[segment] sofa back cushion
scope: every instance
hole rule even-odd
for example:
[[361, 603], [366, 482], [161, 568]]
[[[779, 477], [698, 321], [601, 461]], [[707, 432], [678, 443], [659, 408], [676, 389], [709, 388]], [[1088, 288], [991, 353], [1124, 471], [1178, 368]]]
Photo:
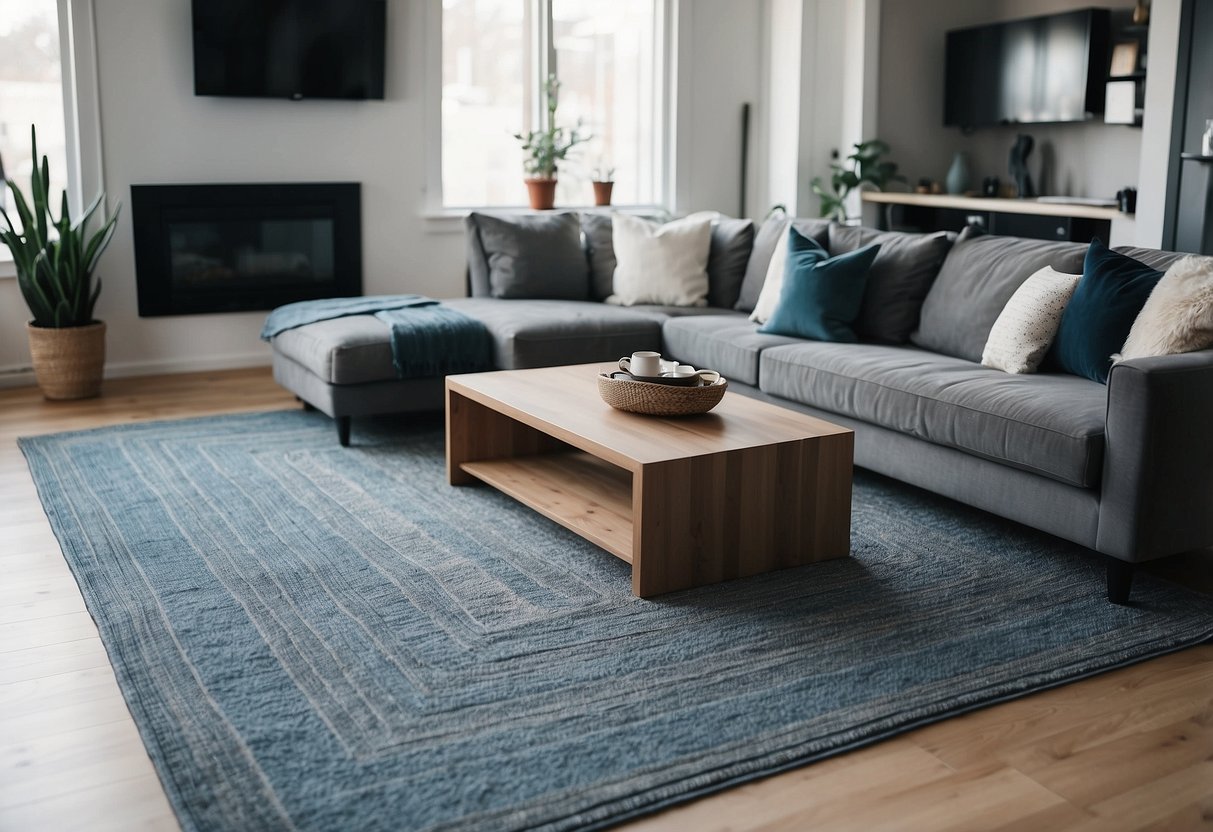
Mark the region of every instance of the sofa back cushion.
[[617, 264], [613, 244], [612, 220], [609, 213], [594, 213], [586, 212], [579, 215], [590, 272], [591, 296], [594, 300], [603, 301], [613, 293], [613, 276]]
[[910, 340], [921, 348], [979, 363], [993, 325], [1016, 290], [1033, 274], [1047, 265], [1063, 273], [1080, 273], [1087, 246], [1077, 243], [1061, 243], [1000, 236], [986, 235], [960, 240], [953, 245], [923, 303], [919, 325]]
[[712, 224], [711, 247], [707, 269], [709, 282], [708, 306], [726, 309], [733, 308], [739, 297], [755, 238], [754, 224], [752, 220], [721, 217]]
[[948, 232], [929, 234], [912, 234], [897, 232], [881, 232], [870, 228], [850, 227], [834, 224], [829, 227], [829, 255], [836, 256], [874, 244], [880, 245], [879, 253], [868, 272], [866, 289], [855, 329], [860, 339], [879, 343], [900, 344], [907, 342], [918, 324], [923, 303], [953, 243], [955, 235]]
[[1112, 248], [1113, 252], [1124, 255], [1140, 262], [1153, 269], [1164, 272], [1174, 264], [1189, 254], [1154, 249], [1129, 246], [1119, 246]]
[[475, 291], [478, 271], [482, 285], [487, 271], [488, 296], [498, 298], [513, 298], [584, 300], [589, 297], [589, 267], [581, 242], [581, 226], [575, 213], [561, 213], [493, 215], [475, 212], [469, 215], [469, 234], [474, 228], [475, 244], [469, 243], [469, 255], [483, 253], [483, 265], [469, 266]]
[[828, 248], [828, 230], [831, 223], [827, 220], [798, 218], [794, 219], [781, 215], [769, 217], [761, 226], [756, 233], [737, 301], [733, 306], [736, 310], [748, 313], [753, 312], [761, 295], [769, 264], [777, 246], [786, 241], [786, 229], [791, 222], [799, 233], [814, 240], [821, 245]]

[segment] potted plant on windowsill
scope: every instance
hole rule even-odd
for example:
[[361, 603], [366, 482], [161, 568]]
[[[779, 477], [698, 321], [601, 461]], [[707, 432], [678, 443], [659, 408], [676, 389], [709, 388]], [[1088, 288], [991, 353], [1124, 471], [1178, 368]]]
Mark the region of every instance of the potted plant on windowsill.
[[66, 191], [62, 196], [58, 221], [51, 214], [49, 187], [49, 164], [45, 155], [38, 165], [36, 131], [31, 131], [34, 164], [28, 201], [12, 179], [6, 180], [20, 225], [19, 232], [4, 208], [0, 206], [0, 241], [9, 248], [15, 263], [19, 288], [34, 318], [27, 325], [33, 369], [46, 399], [79, 399], [99, 395], [105, 356], [105, 324], [94, 319], [93, 312], [102, 284], [92, 276], [98, 261], [114, 234], [117, 211], [91, 235], [86, 227], [106, 196], [102, 191], [76, 222], [72, 222]]
[[601, 166], [592, 172], [592, 184], [596, 206], [607, 206], [611, 205], [615, 169], [613, 167]]
[[522, 144], [522, 148], [528, 155], [524, 162], [530, 205], [533, 210], [548, 210], [554, 207], [557, 169], [557, 164], [565, 159], [572, 148], [588, 140], [589, 136], [583, 136], [580, 131], [581, 125], [568, 129], [556, 126], [559, 84], [555, 76], [550, 75], [544, 87], [547, 115], [543, 129], [514, 135]]

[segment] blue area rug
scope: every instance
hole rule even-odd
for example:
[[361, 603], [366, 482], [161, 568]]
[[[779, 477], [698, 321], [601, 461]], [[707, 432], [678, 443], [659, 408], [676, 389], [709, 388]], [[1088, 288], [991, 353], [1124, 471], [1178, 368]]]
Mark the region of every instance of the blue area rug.
[[568, 829], [602, 826], [869, 742], [934, 720], [1198, 643], [1213, 635], [1211, 600], [1142, 574], [1130, 608], [1103, 600], [1101, 564], [1081, 550], [875, 476], [859, 475], [855, 487], [852, 558], [648, 600], [631, 597], [627, 565], [488, 488], [446, 486], [441, 435], [435, 428], [358, 424], [355, 448], [338, 448], [329, 419], [313, 414], [284, 412], [110, 428], [21, 440], [48, 514], [103, 637], [125, 697], [183, 827], [202, 830]]

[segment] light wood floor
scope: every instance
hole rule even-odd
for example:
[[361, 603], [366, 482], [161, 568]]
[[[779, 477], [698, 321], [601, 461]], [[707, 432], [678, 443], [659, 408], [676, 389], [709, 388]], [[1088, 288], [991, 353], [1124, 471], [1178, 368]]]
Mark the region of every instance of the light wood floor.
[[[1213, 826], [1213, 646], [1203, 646], [921, 729], [878, 745], [696, 801], [630, 825], [633, 831], [853, 829], [857, 830], [1096, 829], [1183, 830]], [[80, 403], [47, 403], [32, 389], [0, 391], [0, 830], [172, 830], [178, 827], [121, 697], [105, 653], [39, 503], [15, 437], [126, 422], [295, 406], [294, 400], [274, 385], [265, 369], [113, 381], [107, 383], [104, 398]], [[1210, 584], [1209, 557], [1191, 557], [1166, 564], [1160, 569], [1192, 584]]]

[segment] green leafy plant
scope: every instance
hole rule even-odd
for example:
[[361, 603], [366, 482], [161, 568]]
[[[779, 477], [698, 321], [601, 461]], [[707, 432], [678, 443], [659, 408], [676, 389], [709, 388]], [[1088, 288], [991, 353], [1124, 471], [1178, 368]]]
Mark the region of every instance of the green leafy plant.
[[866, 183], [881, 191], [892, 181], [906, 182], [905, 177], [897, 174], [898, 164], [880, 158], [891, 151], [889, 145], [878, 139], [855, 143], [853, 152], [845, 158], [849, 166], [831, 163], [832, 172], [828, 188], [819, 176], [811, 181], [812, 191], [821, 199], [820, 212], [821, 217], [843, 222], [848, 219], [845, 202], [849, 194]]
[[72, 222], [66, 191], [62, 195], [59, 219], [53, 217], [50, 204], [48, 159], [43, 155], [39, 166], [35, 130], [31, 128], [34, 169], [31, 177], [30, 198], [26, 199], [12, 178], [5, 182], [13, 196], [14, 205], [21, 231], [17, 230], [8, 213], [0, 206], [4, 227], [0, 227], [0, 241], [8, 247], [14, 259], [19, 287], [32, 314], [34, 327], [61, 328], [84, 326], [93, 322], [93, 312], [101, 287], [100, 281], [92, 276], [98, 261], [114, 234], [118, 211], [91, 235], [86, 228], [104, 199], [104, 192], [98, 195], [78, 221]]
[[568, 129], [556, 126], [556, 117], [560, 84], [555, 75], [550, 75], [544, 87], [547, 115], [543, 129], [513, 135], [522, 143], [522, 149], [529, 154], [524, 163], [524, 168], [529, 177], [545, 179], [555, 178], [558, 162], [563, 161], [574, 147], [589, 140], [590, 136], [582, 134], [580, 121], [575, 127]]

